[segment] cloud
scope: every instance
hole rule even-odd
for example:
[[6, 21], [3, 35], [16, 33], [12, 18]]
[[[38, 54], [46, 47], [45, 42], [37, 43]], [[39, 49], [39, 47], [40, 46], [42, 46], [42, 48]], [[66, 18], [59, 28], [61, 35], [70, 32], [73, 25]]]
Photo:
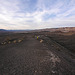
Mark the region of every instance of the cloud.
[[38, 29], [45, 28], [49, 27], [48, 28], [59, 27], [70, 26], [74, 26], [75, 28], [75, 21], [74, 23], [75, 19], [75, 0], [0, 0], [0, 29]]

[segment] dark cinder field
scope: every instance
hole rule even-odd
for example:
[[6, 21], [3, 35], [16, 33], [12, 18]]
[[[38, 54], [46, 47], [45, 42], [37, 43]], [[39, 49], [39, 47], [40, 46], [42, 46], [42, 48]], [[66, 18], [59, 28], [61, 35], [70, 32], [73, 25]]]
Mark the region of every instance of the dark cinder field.
[[75, 54], [75, 32], [65, 32], [67, 33], [62, 32], [58, 32], [56, 33], [52, 33], [48, 36], [51, 38], [55, 41], [63, 46], [73, 53]]
[[[36, 32], [20, 33], [13, 33], [7, 34], [9, 33], [3, 34], [1, 34], [0, 37], [0, 75], [75, 75], [75, 32], [59, 32], [61, 31], [57, 32], [46, 32], [42, 31], [40, 32]], [[38, 39], [37, 37], [38, 35]]]

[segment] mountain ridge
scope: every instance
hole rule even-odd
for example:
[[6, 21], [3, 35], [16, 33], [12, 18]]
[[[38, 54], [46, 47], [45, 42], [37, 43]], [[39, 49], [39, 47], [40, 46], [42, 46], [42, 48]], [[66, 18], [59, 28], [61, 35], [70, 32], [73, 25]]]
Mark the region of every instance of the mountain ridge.
[[47, 31], [52, 32], [59, 31], [64, 32], [75, 31], [75, 27], [62, 27], [60, 28], [48, 28], [42, 29], [30, 30], [10, 30], [0, 29], [0, 32], [36, 32], [39, 31], [37, 32], [42, 31]]

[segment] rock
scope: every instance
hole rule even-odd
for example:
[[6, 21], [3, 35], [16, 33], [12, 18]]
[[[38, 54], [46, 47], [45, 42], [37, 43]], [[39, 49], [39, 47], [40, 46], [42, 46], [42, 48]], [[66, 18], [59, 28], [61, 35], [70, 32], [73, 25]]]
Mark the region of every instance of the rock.
[[40, 40], [40, 43], [44, 42], [42, 41], [44, 40]]

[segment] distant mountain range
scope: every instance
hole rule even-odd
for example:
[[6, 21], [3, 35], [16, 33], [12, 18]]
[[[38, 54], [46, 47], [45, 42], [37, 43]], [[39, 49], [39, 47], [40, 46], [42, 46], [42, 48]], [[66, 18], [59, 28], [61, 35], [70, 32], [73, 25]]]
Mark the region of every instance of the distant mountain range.
[[1, 29], [0, 30], [1, 31], [5, 31], [7, 30]]
[[0, 29], [0, 33], [6, 32], [8, 30]]
[[0, 34], [5, 33], [26, 33], [32, 30], [10, 30], [0, 29]]
[[46, 31], [51, 32], [58, 32], [59, 31], [64, 32], [75, 31], [75, 27], [64, 27], [60, 28], [49, 28], [43, 29], [31, 30], [8, 30], [0, 29], [0, 33], [11, 32], [21, 33], [30, 32], [37, 32], [44, 31], [48, 32]]

